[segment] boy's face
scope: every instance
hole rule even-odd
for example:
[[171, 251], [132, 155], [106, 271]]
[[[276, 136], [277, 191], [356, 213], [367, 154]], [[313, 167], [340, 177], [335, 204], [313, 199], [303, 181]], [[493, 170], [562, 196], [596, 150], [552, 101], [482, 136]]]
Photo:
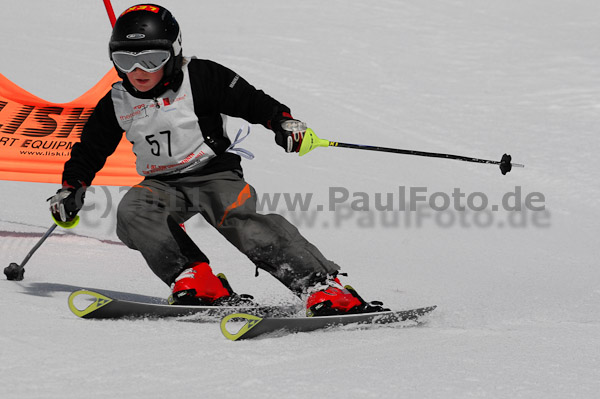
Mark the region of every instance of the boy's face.
[[147, 72], [137, 67], [135, 70], [126, 74], [129, 81], [132, 85], [136, 89], [141, 92], [146, 92], [150, 90], [156, 86], [160, 82], [163, 77], [164, 73], [164, 69], [162, 68], [154, 73]]

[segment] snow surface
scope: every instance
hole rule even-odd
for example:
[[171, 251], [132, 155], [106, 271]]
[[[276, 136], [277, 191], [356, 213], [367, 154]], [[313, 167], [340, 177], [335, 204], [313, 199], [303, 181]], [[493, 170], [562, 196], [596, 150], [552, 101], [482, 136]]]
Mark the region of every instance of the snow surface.
[[[52, 236], [28, 263], [24, 282], [0, 281], [0, 398], [208, 397], [223, 398], [401, 397], [406, 398], [594, 398], [600, 391], [600, 283], [598, 234], [600, 90], [600, 3], [596, 0], [556, 0], [340, 1], [163, 1], [183, 26], [184, 53], [223, 63], [286, 104], [319, 135], [330, 140], [457, 154], [498, 160], [505, 151], [527, 166], [502, 177], [496, 166], [332, 148], [318, 149], [303, 158], [286, 154], [273, 143], [272, 134], [258, 125], [245, 144], [258, 158], [244, 163], [247, 178], [260, 193], [313, 193], [313, 202], [306, 213], [277, 209], [296, 222], [306, 236], [349, 273], [347, 279], [367, 299], [380, 299], [393, 309], [436, 304], [440, 307], [425, 326], [414, 328], [343, 329], [240, 342], [226, 341], [217, 325], [162, 321], [87, 321], [76, 318], [67, 308], [67, 294], [80, 287], [166, 297], [170, 291], [146, 267], [141, 256], [116, 242], [114, 211], [123, 190], [97, 187], [88, 200], [81, 225], [70, 233]], [[3, 2], [0, 72], [22, 87], [49, 101], [68, 102], [89, 89], [110, 69], [106, 45], [111, 29], [101, 1]], [[0, 181], [0, 252], [4, 265], [21, 260], [38, 239], [25, 233], [43, 233], [51, 225], [45, 200], [57, 189], [56, 185]], [[399, 187], [427, 189], [427, 193], [484, 193], [494, 205], [518, 186], [523, 194], [542, 193], [546, 210], [525, 212], [421, 211], [422, 223], [417, 225], [417, 212], [381, 212], [373, 210], [376, 193], [399, 195]], [[188, 230], [239, 292], [251, 293], [263, 303], [294, 302], [295, 298], [265, 272], [255, 279], [252, 264], [197, 218], [188, 222]], [[329, 189], [369, 195], [372, 212], [328, 211]], [[117, 14], [132, 3], [114, 0]], [[231, 121], [230, 131], [237, 129], [241, 121]]]

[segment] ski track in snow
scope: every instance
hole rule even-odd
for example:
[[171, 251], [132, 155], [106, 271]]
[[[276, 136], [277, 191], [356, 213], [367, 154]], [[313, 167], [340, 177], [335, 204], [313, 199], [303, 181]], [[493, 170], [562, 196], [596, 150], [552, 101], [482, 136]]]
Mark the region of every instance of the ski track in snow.
[[[396, 309], [438, 304], [428, 324], [415, 328], [340, 329], [239, 342], [226, 341], [216, 324], [183, 323], [174, 320], [92, 321], [77, 319], [67, 308], [68, 293], [81, 287], [166, 298], [170, 290], [148, 270], [139, 254], [115, 243], [115, 209], [123, 191], [113, 187], [89, 192], [81, 223], [72, 234], [52, 235], [27, 264], [24, 282], [0, 281], [0, 398], [212, 397], [217, 398], [309, 398], [330, 395], [352, 398], [595, 398], [600, 390], [600, 283], [598, 233], [600, 90], [599, 3], [595, 0], [541, 0], [400, 2], [318, 1], [263, 2], [170, 0], [161, 2], [174, 13], [183, 28], [183, 52], [225, 64], [287, 105], [322, 137], [336, 141], [457, 154], [498, 160], [505, 151], [527, 166], [502, 177], [496, 166], [332, 148], [318, 149], [302, 159], [282, 152], [274, 143], [271, 134], [258, 125], [244, 145], [258, 157], [244, 163], [246, 177], [260, 193], [313, 193], [313, 202], [308, 212], [282, 212], [297, 223], [305, 235], [350, 275], [346, 278], [366, 299], [379, 299]], [[69, 102], [93, 86], [111, 67], [105, 50], [111, 30], [101, 1], [7, 2], [0, 72], [25, 89], [48, 101]], [[484, 193], [493, 205], [518, 186], [523, 194], [543, 193], [546, 212], [493, 212], [493, 223], [479, 228], [474, 212], [427, 213], [419, 226], [415, 212], [394, 216], [380, 212], [326, 213], [330, 187], [369, 194], [372, 207], [375, 193], [398, 193], [399, 187], [427, 187], [427, 193]], [[50, 225], [46, 201], [58, 185], [2, 181], [0, 193], [0, 255], [5, 264], [20, 262]], [[226, 273], [234, 288], [266, 304], [295, 302], [295, 298], [264, 271], [255, 279], [253, 265], [196, 217], [187, 223], [189, 233], [208, 254], [216, 271]], [[118, 0], [112, 2], [117, 13], [132, 4]], [[242, 122], [232, 120], [230, 134]], [[315, 212], [317, 204], [324, 204], [325, 212]]]

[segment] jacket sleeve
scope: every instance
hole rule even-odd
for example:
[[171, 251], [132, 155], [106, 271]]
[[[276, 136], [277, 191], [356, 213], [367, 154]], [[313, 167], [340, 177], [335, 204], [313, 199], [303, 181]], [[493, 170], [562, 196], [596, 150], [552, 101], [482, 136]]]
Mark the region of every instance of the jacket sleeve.
[[62, 178], [63, 184], [78, 188], [82, 186], [90, 186], [97, 172], [102, 169], [107, 159], [116, 149], [122, 137], [123, 132], [116, 118], [110, 90], [98, 103], [84, 127], [79, 142], [73, 145], [70, 158], [65, 164]]
[[240, 117], [253, 124], [261, 124], [270, 130], [272, 121], [283, 119], [283, 115], [290, 115], [290, 109], [261, 90], [257, 89], [233, 71], [217, 63], [206, 60], [192, 60], [189, 66], [192, 85], [200, 85], [209, 96], [202, 96], [206, 98], [211, 98], [210, 102], [204, 105], [216, 112], [235, 117]]

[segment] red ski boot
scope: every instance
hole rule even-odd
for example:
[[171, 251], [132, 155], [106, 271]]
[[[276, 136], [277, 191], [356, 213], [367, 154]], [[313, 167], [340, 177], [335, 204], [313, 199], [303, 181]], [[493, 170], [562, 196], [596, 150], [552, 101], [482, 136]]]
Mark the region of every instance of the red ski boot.
[[170, 300], [170, 304], [184, 305], [212, 305], [216, 302], [222, 302], [232, 296], [233, 292], [224, 275], [220, 274], [217, 276], [214, 275], [211, 268], [207, 262], [198, 262], [192, 264], [177, 277], [172, 287], [172, 294]]
[[383, 303], [375, 301], [369, 303], [365, 302], [351, 286], [347, 286], [343, 287], [336, 276], [323, 285], [316, 287], [317, 290], [308, 296], [306, 308], [307, 317], [336, 315], [374, 312], [388, 310], [383, 308]]

